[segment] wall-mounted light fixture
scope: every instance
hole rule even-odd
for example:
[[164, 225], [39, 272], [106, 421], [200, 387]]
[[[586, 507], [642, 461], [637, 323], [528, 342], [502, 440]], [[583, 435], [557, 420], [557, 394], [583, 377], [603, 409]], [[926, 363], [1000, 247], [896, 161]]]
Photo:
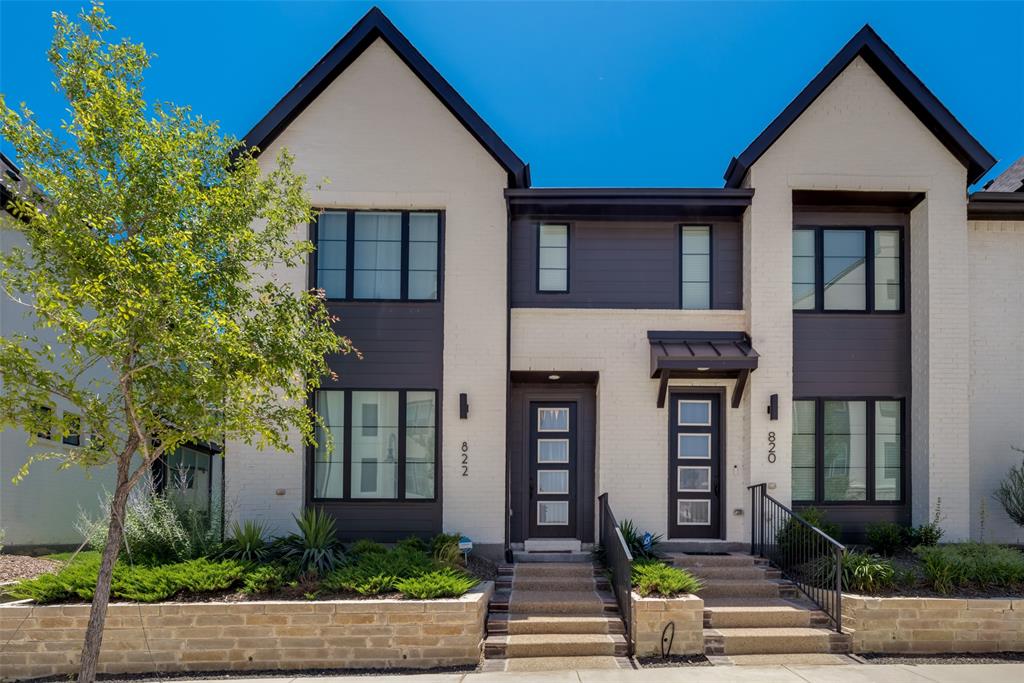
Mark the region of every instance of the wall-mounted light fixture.
[[459, 413], [460, 419], [467, 419], [469, 414], [468, 393], [459, 393]]
[[778, 394], [771, 394], [770, 399], [769, 405], [767, 411], [770, 417], [770, 420], [778, 420], [779, 413], [778, 400]]

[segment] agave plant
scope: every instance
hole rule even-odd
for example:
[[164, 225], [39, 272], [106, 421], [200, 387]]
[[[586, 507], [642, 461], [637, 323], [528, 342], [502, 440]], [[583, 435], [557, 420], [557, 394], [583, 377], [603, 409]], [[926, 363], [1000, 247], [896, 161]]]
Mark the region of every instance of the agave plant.
[[279, 540], [282, 557], [297, 562], [301, 572], [311, 572], [323, 577], [335, 569], [344, 559], [343, 549], [335, 534], [335, 521], [323, 511], [315, 508], [308, 508], [298, 517], [294, 517], [300, 532], [291, 534]]
[[620, 522], [619, 527], [623, 537], [634, 559], [659, 559], [658, 549], [663, 539], [662, 535], [642, 532], [631, 520], [625, 519]]
[[267, 540], [267, 530], [263, 522], [247, 520], [240, 524], [236, 521], [232, 524], [230, 537], [223, 543], [220, 554], [221, 557], [249, 562], [262, 562], [270, 558], [272, 549]]

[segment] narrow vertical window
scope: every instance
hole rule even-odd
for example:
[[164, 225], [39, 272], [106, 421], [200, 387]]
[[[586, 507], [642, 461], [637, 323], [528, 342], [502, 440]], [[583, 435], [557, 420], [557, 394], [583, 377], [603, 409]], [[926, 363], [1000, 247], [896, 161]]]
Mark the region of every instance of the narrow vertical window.
[[823, 265], [824, 287], [823, 302], [825, 310], [842, 310], [859, 311], [866, 310], [866, 273], [865, 230], [823, 230]]
[[902, 415], [901, 402], [895, 401], [877, 400], [875, 404], [874, 445], [874, 499], [881, 501], [898, 501], [901, 497], [902, 483], [901, 479], [902, 447], [901, 433]]
[[815, 488], [816, 418], [815, 401], [811, 400], [793, 401], [792, 474], [792, 501], [814, 501], [816, 492]]
[[435, 466], [436, 460], [436, 404], [436, 394], [432, 391], [409, 391], [406, 395], [406, 431], [405, 499], [430, 499], [434, 497]]
[[824, 430], [824, 492], [826, 501], [862, 501], [867, 499], [867, 406], [865, 401], [833, 401], [827, 400], [823, 402]]
[[792, 289], [794, 310], [814, 310], [816, 306], [816, 273], [815, 230], [799, 229], [793, 231]]
[[707, 309], [711, 308], [710, 261], [711, 249], [710, 226], [682, 226], [681, 253], [681, 303], [683, 309]]
[[67, 433], [63, 437], [62, 442], [67, 445], [78, 446], [81, 444], [81, 418], [77, 415], [69, 414], [65, 414], [65, 429]]
[[568, 292], [568, 225], [553, 225], [541, 224], [538, 231], [538, 290], [544, 292]]
[[328, 299], [344, 299], [347, 295], [347, 230], [348, 213], [343, 211], [325, 211], [319, 217], [317, 225], [317, 252], [316, 256], [317, 286], [324, 290]]
[[409, 213], [408, 274], [408, 298], [412, 300], [436, 300], [438, 296], [438, 213]]
[[[325, 390], [316, 392], [316, 412], [324, 422], [324, 426], [318, 428], [316, 437], [317, 445], [314, 457], [314, 498], [341, 498], [343, 494], [345, 473], [344, 468], [344, 392]], [[332, 450], [328, 452], [328, 435], [332, 442]]]
[[352, 391], [351, 469], [350, 494], [352, 498], [376, 498], [395, 499], [398, 493], [397, 483], [399, 452], [399, 428], [398, 417], [399, 393], [394, 391]]
[[355, 214], [353, 272], [353, 298], [360, 299], [392, 300], [401, 298], [402, 242], [401, 213], [369, 212], [359, 212]]
[[901, 283], [900, 232], [895, 230], [875, 230], [874, 235], [874, 309], [881, 311], [898, 311], [901, 307]]

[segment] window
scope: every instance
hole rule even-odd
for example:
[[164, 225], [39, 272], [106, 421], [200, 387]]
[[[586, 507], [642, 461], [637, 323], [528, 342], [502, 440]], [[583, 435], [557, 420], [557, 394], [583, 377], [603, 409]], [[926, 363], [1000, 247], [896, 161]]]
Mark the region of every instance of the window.
[[66, 412], [64, 421], [67, 433], [62, 437], [62, 442], [67, 445], [78, 446], [81, 444], [81, 419], [78, 415], [68, 414]]
[[327, 453], [325, 434], [318, 431], [318, 446], [312, 451], [313, 467], [313, 499], [431, 500], [435, 498], [436, 479], [437, 429], [436, 391], [429, 390], [374, 391], [364, 390], [320, 390], [315, 395], [316, 410], [333, 440], [333, 452]]
[[903, 401], [898, 399], [864, 399], [849, 400], [815, 399], [793, 401], [792, 477], [792, 500], [828, 504], [850, 502], [897, 502], [902, 500], [904, 451], [902, 438], [903, 424]]
[[793, 231], [792, 258], [792, 279], [793, 309], [797, 311], [836, 312], [902, 312], [902, 234], [899, 229], [885, 228], [798, 228]]
[[568, 225], [558, 225], [540, 224], [538, 228], [538, 290], [542, 292], [568, 292]]
[[709, 309], [711, 305], [711, 282], [710, 278], [711, 264], [710, 260], [711, 250], [711, 226], [681, 226], [681, 308], [686, 309]]
[[36, 405], [33, 410], [34, 412], [34, 420], [36, 428], [36, 437], [49, 440], [52, 439], [53, 413], [53, 408], [45, 405]]
[[441, 216], [440, 212], [332, 211], [320, 213], [316, 226], [316, 286], [325, 290], [328, 300], [402, 300], [429, 301], [439, 299], [440, 228]]

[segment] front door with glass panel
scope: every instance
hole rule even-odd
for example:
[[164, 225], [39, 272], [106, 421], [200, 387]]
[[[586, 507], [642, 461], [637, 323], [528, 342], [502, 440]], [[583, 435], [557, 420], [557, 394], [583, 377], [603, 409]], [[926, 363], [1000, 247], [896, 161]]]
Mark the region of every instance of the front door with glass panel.
[[720, 467], [721, 457], [720, 394], [677, 393], [672, 396], [670, 415], [669, 472], [669, 529], [671, 538], [720, 538]]
[[531, 402], [529, 440], [530, 511], [529, 536], [536, 538], [576, 538], [576, 492], [577, 432], [576, 428], [577, 406], [576, 402]]

